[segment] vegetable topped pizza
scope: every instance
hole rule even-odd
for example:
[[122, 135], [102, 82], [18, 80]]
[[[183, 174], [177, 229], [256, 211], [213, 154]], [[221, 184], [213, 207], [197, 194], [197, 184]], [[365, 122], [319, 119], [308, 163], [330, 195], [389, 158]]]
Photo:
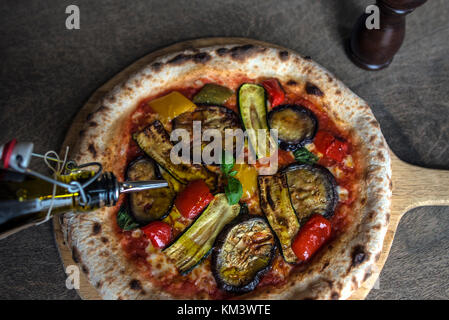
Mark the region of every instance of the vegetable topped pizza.
[[351, 92], [328, 72], [310, 60], [287, 50], [253, 45], [228, 45], [177, 52], [160, 57], [118, 86], [100, 102], [97, 109], [89, 115], [75, 148], [77, 161], [99, 161], [118, 176], [130, 180], [166, 180], [169, 186], [123, 196], [116, 207], [102, 209], [86, 214], [67, 214], [61, 219], [66, 238], [74, 257], [103, 298], [122, 299], [151, 298], [161, 299], [298, 298], [346, 298], [371, 274], [374, 263], [379, 256], [388, 221], [391, 192], [391, 171], [388, 150], [378, 124], [366, 103]]

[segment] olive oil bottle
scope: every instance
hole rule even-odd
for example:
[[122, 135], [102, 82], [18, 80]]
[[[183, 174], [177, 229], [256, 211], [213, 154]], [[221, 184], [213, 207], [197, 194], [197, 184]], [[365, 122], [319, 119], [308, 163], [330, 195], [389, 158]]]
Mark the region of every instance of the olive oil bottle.
[[[50, 208], [51, 216], [70, 211], [90, 211], [105, 206], [110, 206], [115, 205], [118, 200], [119, 193], [119, 184], [113, 174], [108, 172], [102, 174], [99, 179], [95, 180], [84, 189], [87, 200], [84, 204], [80, 193], [76, 192], [72, 193], [63, 187], [57, 186], [53, 198], [53, 191], [54, 185], [51, 183], [36, 177], [9, 170], [0, 169], [0, 239], [25, 228], [39, 223], [45, 221]], [[68, 183], [75, 181], [82, 183], [86, 181], [94, 175], [94, 171], [84, 170], [57, 177], [61, 182]]]
[[[119, 182], [112, 172], [102, 172], [102, 165], [96, 161], [79, 165], [70, 160], [65, 166], [66, 158], [62, 162], [54, 151], [50, 151], [43, 155], [32, 153], [34, 143], [26, 142], [18, 142], [14, 139], [0, 147], [0, 240], [18, 231], [45, 221], [50, 217], [60, 213], [90, 211], [105, 206], [115, 206], [121, 193], [137, 192], [155, 188], [161, 188], [168, 187], [168, 183], [162, 180], [140, 181], [131, 181]], [[56, 179], [48, 177], [28, 168], [32, 156], [43, 158], [48, 166], [51, 167], [47, 160], [63, 163], [64, 173], [59, 165], [54, 171], [58, 173]], [[87, 167], [97, 166], [98, 171], [87, 170]], [[56, 158], [48, 157], [51, 153], [56, 154]]]

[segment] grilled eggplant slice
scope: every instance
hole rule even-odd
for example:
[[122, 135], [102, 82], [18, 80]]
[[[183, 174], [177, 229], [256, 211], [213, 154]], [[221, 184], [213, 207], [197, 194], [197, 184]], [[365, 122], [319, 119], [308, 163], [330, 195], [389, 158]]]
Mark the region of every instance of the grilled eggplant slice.
[[284, 260], [290, 263], [294, 263], [298, 260], [291, 247], [293, 241], [300, 228], [300, 224], [293, 208], [290, 198], [286, 177], [284, 174], [280, 173], [272, 176], [259, 176], [258, 179], [260, 194], [260, 202], [261, 208], [265, 215], [271, 227], [275, 233], [279, 241]]
[[194, 268], [210, 251], [214, 243], [216, 238], [225, 225], [238, 216], [240, 209], [240, 204], [229, 205], [225, 194], [220, 193], [216, 195], [203, 212], [195, 221], [176, 241], [163, 251], [170, 259], [174, 260], [176, 266], [180, 273], [185, 274]]
[[[132, 214], [137, 222], [141, 224], [146, 224], [154, 220], [160, 219], [166, 216], [170, 211], [173, 205], [176, 194], [173, 188], [168, 187], [166, 188], [161, 188], [148, 190], [129, 194], [129, 206]], [[127, 180], [135, 181], [150, 180], [156, 180], [161, 178], [155, 163], [151, 159], [144, 157], [140, 157], [130, 163], [127, 169], [126, 176]]]
[[[205, 130], [213, 129], [217, 130], [221, 133], [223, 149], [225, 146], [225, 129], [241, 129], [239, 118], [235, 112], [228, 108], [220, 106], [201, 106], [196, 108], [193, 112], [187, 112], [180, 115], [172, 121], [173, 129], [184, 129], [188, 131], [191, 137], [193, 137], [193, 121], [201, 121], [201, 132], [203, 136]], [[207, 142], [203, 142], [203, 147], [209, 143]], [[241, 152], [243, 150], [234, 150], [237, 152]], [[233, 150], [236, 148], [233, 145]]]
[[[265, 89], [260, 85], [245, 83], [239, 88], [238, 95], [238, 103], [240, 115], [244, 126], [247, 132], [250, 143], [252, 148], [255, 153], [257, 158], [263, 158], [270, 155], [270, 148], [273, 148], [277, 145], [270, 135], [267, 121], [266, 100], [266, 96]], [[265, 130], [265, 143], [259, 143], [258, 138], [258, 130]]]
[[172, 175], [175, 179], [184, 184], [194, 180], [201, 179], [205, 181], [208, 186], [212, 191], [215, 190], [216, 182], [216, 175], [209, 171], [202, 165], [182, 163], [178, 164], [173, 163], [170, 158], [170, 153], [173, 145], [168, 134], [160, 121], [156, 120], [143, 130], [133, 135], [134, 139], [142, 150], [162, 167]]
[[278, 142], [280, 148], [289, 151], [293, 151], [312, 141], [317, 130], [317, 120], [314, 114], [309, 110], [299, 105], [293, 105], [282, 105], [275, 108], [268, 113], [268, 123], [270, 128], [278, 130]]
[[222, 290], [239, 293], [252, 291], [257, 285], [261, 276], [270, 269], [276, 246], [275, 238], [266, 220], [259, 216], [245, 215], [235, 221], [227, 225], [217, 238], [212, 255], [212, 268], [217, 284]]
[[228, 108], [220, 106], [201, 106], [196, 108], [193, 112], [187, 112], [180, 115], [173, 120], [172, 124], [174, 129], [182, 128], [188, 131], [193, 137], [193, 121], [201, 121], [201, 128], [202, 132], [208, 129], [218, 129], [224, 134], [224, 129], [235, 129], [240, 128], [239, 118], [235, 112]]
[[287, 183], [292, 203], [295, 210], [302, 224], [311, 214], [316, 213], [322, 214], [325, 218], [330, 218], [333, 214], [338, 201], [338, 194], [336, 191], [336, 182], [332, 174], [324, 167], [318, 165], [300, 164], [291, 164], [283, 170], [287, 178]]
[[216, 84], [210, 83], [205, 85], [194, 97], [192, 101], [197, 104], [218, 105], [224, 105], [228, 99], [232, 96], [233, 92], [232, 90], [226, 87]]

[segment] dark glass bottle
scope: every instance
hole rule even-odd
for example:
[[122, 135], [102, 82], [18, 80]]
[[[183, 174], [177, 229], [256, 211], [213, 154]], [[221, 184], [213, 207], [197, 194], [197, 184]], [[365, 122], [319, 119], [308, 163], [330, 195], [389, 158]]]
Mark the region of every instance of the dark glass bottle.
[[[87, 200], [85, 204], [79, 192], [72, 193], [60, 186], [56, 186], [55, 196], [53, 198], [53, 192], [54, 184], [35, 177], [9, 170], [0, 169], [0, 240], [11, 234], [45, 220], [49, 209], [51, 207], [51, 216], [61, 213], [72, 211], [90, 211], [105, 206], [112, 206], [117, 203], [120, 192], [120, 186], [114, 175], [109, 172], [104, 173], [84, 189]], [[82, 183], [94, 176], [95, 172], [91, 171], [83, 170], [61, 176], [57, 179], [67, 184], [74, 180]]]

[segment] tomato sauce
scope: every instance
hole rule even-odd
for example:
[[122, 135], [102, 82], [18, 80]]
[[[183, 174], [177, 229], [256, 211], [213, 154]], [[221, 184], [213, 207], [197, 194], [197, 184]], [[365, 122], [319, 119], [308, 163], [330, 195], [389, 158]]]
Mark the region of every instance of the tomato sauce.
[[[324, 156], [319, 159], [318, 164], [327, 167], [337, 167], [342, 173], [341, 177], [335, 177], [338, 185], [348, 190], [348, 197], [343, 201], [339, 201], [331, 221], [333, 239], [344, 231], [349, 220], [353, 207], [354, 200], [359, 196], [356, 182], [360, 179], [360, 165], [357, 156], [352, 147], [353, 142], [350, 133], [339, 128], [329, 117], [322, 105], [309, 101], [297, 93], [286, 92], [285, 103], [299, 104], [311, 110], [317, 118], [319, 125], [318, 130], [324, 130], [347, 142], [350, 147], [348, 153], [353, 159], [353, 167], [348, 167], [343, 164]], [[232, 298], [234, 295], [219, 290], [215, 284], [202, 286], [186, 276], [178, 274], [173, 277], [153, 277], [149, 271], [151, 267], [146, 260], [147, 254], [145, 250], [149, 242], [144, 236], [137, 238], [133, 237], [131, 231], [122, 231], [117, 227], [118, 234], [121, 239], [122, 247], [128, 258], [134, 261], [140, 266], [144, 266], [149, 279], [156, 286], [167, 292], [179, 297], [187, 297], [198, 294], [203, 295], [208, 298], [219, 299]], [[193, 97], [203, 85], [213, 81], [209, 79], [200, 79], [202, 84], [198, 87], [173, 87], [157, 95], [142, 100], [136, 108], [130, 119], [128, 129], [131, 134], [139, 131], [149, 124], [149, 118], [156, 116], [149, 106], [148, 102], [176, 90], [189, 99]], [[278, 253], [274, 260], [271, 270], [262, 277], [258, 287], [273, 286], [283, 286], [288, 280], [288, 275], [295, 269], [304, 268], [303, 264], [293, 266], [285, 262]], [[139, 156], [144, 154], [130, 136], [127, 154], [127, 163]], [[281, 168], [295, 161], [292, 152], [279, 150], [278, 157], [278, 167]], [[257, 193], [252, 197], [245, 200], [252, 214], [261, 214]], [[236, 90], [242, 82], [259, 82], [243, 77], [232, 80], [232, 84], [216, 82]], [[238, 113], [236, 98], [234, 94], [227, 102], [225, 106]], [[210, 264], [210, 257], [202, 263]]]

